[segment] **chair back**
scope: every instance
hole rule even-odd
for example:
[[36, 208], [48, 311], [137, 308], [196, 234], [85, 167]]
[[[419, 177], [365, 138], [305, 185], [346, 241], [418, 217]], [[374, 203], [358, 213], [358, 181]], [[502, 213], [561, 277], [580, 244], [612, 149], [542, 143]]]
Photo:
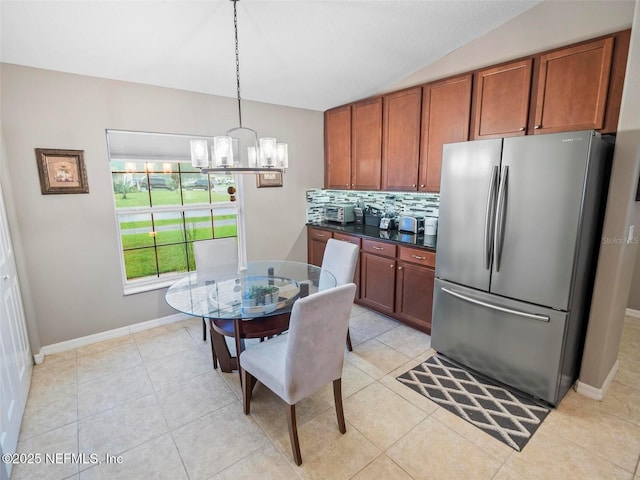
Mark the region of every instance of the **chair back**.
[[344, 357], [344, 344], [348, 329], [349, 318], [355, 295], [356, 287], [352, 282], [338, 287], [328, 289], [298, 300], [294, 305], [291, 315], [285, 358], [284, 388], [285, 400], [290, 404], [294, 404], [312, 394], [318, 389], [342, 376]]
[[[351, 243], [334, 239], [329, 239], [327, 243], [322, 262], [322, 269], [327, 270], [335, 276], [337, 286], [354, 282], [354, 276], [358, 258], [359, 247]], [[319, 290], [323, 290], [332, 286], [321, 271], [319, 282]]]
[[196, 269], [201, 270], [211, 269], [217, 266], [233, 264], [238, 264], [238, 246], [236, 236], [216, 239], [197, 241], [193, 242], [193, 246], [196, 265]]

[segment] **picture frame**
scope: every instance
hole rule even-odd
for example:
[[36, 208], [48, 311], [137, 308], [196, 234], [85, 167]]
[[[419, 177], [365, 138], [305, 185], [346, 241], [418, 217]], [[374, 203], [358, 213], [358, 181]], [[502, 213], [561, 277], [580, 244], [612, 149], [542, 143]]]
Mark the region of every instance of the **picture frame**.
[[283, 183], [282, 174], [281, 172], [267, 172], [263, 173], [258, 173], [256, 177], [257, 185], [258, 188], [273, 187], [282, 187]]
[[35, 149], [40, 181], [42, 195], [51, 194], [72, 194], [89, 193], [89, 190], [84, 159], [84, 150], [43, 149], [39, 148]]

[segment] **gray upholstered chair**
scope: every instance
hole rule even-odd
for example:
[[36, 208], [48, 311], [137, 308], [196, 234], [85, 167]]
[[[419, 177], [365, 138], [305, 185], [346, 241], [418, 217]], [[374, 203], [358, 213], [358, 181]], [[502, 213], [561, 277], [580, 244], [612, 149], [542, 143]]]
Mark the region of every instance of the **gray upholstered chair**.
[[[194, 256], [197, 269], [203, 270], [215, 268], [216, 266], [227, 265], [234, 263], [238, 263], [238, 247], [236, 237], [228, 237], [209, 240], [204, 240], [193, 242]], [[203, 341], [206, 341], [206, 320], [203, 316]], [[214, 355], [214, 368], [216, 363]]]
[[275, 337], [246, 350], [240, 354], [240, 364], [242, 375], [244, 414], [249, 414], [252, 388], [255, 378], [283, 399], [289, 406], [287, 413], [290, 440], [294, 459], [298, 466], [302, 463], [296, 423], [295, 405], [332, 381], [338, 425], [341, 433], [346, 432], [342, 402], [341, 381], [344, 359], [344, 339], [347, 332], [349, 318], [356, 290], [355, 284], [350, 283], [321, 291], [296, 301], [292, 310], [288, 334]]
[[[341, 285], [354, 282], [354, 276], [358, 259], [359, 249], [357, 245], [347, 242], [334, 239], [329, 239], [327, 243], [322, 262], [322, 269], [327, 270], [335, 276], [336, 281], [336, 285]], [[349, 330], [347, 330], [346, 342], [348, 350], [352, 352], [352, 345], [350, 337]], [[326, 289], [326, 283], [321, 271], [321, 276], [319, 282], [319, 290]]]

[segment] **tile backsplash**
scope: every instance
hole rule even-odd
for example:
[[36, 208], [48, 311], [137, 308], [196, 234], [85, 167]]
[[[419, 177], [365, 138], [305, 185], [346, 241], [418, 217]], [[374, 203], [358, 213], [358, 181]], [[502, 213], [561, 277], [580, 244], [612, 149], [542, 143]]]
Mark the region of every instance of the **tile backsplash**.
[[395, 217], [402, 215], [409, 215], [438, 217], [439, 201], [439, 193], [395, 192], [367, 191], [311, 189], [306, 191], [307, 205], [307, 222], [321, 222], [325, 220], [324, 213], [324, 206], [328, 204], [356, 204], [361, 201], [366, 205], [374, 207]]

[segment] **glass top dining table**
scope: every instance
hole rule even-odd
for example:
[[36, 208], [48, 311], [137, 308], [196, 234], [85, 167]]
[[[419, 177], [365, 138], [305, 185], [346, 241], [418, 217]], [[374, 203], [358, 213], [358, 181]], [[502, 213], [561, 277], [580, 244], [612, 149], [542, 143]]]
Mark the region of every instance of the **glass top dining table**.
[[336, 286], [336, 280], [333, 274], [327, 270], [311, 264], [287, 261], [253, 261], [247, 263], [246, 268], [239, 268], [238, 264], [221, 265], [213, 269], [195, 271], [171, 285], [167, 291], [165, 297], [168, 304], [182, 313], [205, 318], [250, 320], [290, 312], [297, 298]]
[[324, 289], [336, 287], [336, 277], [327, 270], [310, 264], [287, 261], [252, 261], [240, 269], [237, 263], [219, 266], [213, 269], [195, 271], [171, 285], [166, 292], [165, 298], [168, 304], [180, 312], [208, 320], [214, 370], [219, 362], [222, 372], [239, 371], [238, 358], [232, 356], [223, 337], [234, 337], [236, 352], [244, 350], [244, 338], [263, 338], [279, 334], [288, 329], [291, 310], [297, 299]]

